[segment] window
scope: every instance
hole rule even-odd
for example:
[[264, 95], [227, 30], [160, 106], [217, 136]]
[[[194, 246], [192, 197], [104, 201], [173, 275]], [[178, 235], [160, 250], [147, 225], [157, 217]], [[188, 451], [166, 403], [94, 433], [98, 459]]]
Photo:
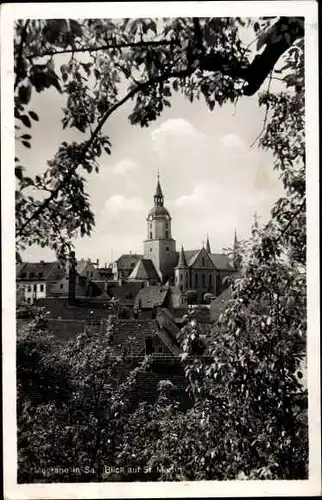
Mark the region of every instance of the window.
[[212, 286], [212, 276], [210, 273], [209, 278], [209, 286]]
[[198, 284], [198, 275], [196, 272], [195, 277], [195, 285], [197, 288]]
[[152, 253], [152, 248], [150, 248], [150, 253]]
[[163, 347], [162, 346], [158, 346], [157, 351], [159, 353], [163, 353]]
[[181, 283], [183, 279], [183, 276], [181, 272], [180, 274], [180, 279]]
[[151, 337], [147, 337], [145, 340], [145, 351], [147, 355], [154, 353], [153, 352], [153, 344], [152, 339]]
[[205, 281], [205, 274], [202, 274], [202, 286], [205, 287], [206, 286]]
[[150, 239], [152, 239], [152, 231], [150, 231]]
[[40, 271], [39, 276], [40, 279], [43, 278], [43, 272], [41, 272]]
[[169, 233], [167, 229], [165, 233], [165, 238], [168, 239], [169, 235]]
[[30, 292], [31, 292], [31, 286], [28, 286], [27, 291]]
[[27, 274], [25, 272], [21, 274], [21, 278], [24, 279], [22, 278], [26, 278]]
[[40, 291], [43, 292], [44, 290], [44, 285], [42, 284], [40, 284]]
[[93, 277], [93, 272], [91, 270], [90, 276]]
[[31, 297], [27, 298], [27, 302], [30, 303], [31, 303], [31, 298], [29, 298]]
[[202, 257], [202, 267], [205, 267], [205, 259], [206, 258]]
[[60, 289], [63, 289], [64, 285], [62, 282], [60, 285]]
[[167, 245], [166, 250], [167, 251], [169, 251], [169, 247]]
[[29, 278], [31, 279], [34, 278], [34, 273], [33, 272], [29, 274]]
[[34, 284], [33, 287], [33, 291], [36, 292], [37, 290], [37, 284]]

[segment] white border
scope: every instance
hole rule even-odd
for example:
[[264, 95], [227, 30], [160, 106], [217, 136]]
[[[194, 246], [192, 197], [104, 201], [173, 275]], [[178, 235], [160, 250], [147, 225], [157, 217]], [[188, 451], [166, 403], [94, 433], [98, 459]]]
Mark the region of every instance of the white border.
[[[319, 495], [321, 491], [321, 433], [320, 420], [319, 297], [319, 239], [318, 230], [319, 208], [318, 105], [318, 54], [317, 3], [311, 1], [247, 2], [208, 2], [160, 2], [94, 3], [6, 4], [1, 7], [1, 101], [2, 186], [2, 286], [3, 308], [2, 312], [3, 352], [3, 390], [4, 461], [5, 497], [9, 499], [105, 498], [192, 497], [239, 496], [244, 497], [259, 496], [282, 496]], [[16, 485], [16, 399], [15, 376], [15, 294], [14, 211], [14, 158], [13, 85], [13, 21], [18, 18], [147, 17], [205, 16], [214, 15], [247, 17], [284, 15], [289, 16], [305, 16], [306, 78], [306, 118], [307, 180], [307, 227], [308, 261], [307, 271], [308, 289], [308, 369], [310, 448], [310, 470], [309, 481], [217, 481], [145, 483], [95, 483]]]

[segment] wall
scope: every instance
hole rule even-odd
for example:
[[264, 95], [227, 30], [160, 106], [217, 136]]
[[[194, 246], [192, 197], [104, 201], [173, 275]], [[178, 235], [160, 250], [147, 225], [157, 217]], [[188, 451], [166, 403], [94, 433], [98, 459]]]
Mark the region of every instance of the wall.
[[176, 249], [176, 245], [175, 240], [171, 239], [165, 239], [161, 240], [148, 240], [144, 241], [144, 258], [152, 260], [157, 270], [157, 271], [161, 271], [163, 277], [167, 278], [173, 275], [173, 270], [176, 263], [177, 258]]
[[36, 299], [45, 298], [46, 296], [46, 283], [43, 281], [29, 281], [27, 282], [20, 282], [16, 285], [22, 288], [23, 288], [24, 298], [28, 303], [33, 303]]

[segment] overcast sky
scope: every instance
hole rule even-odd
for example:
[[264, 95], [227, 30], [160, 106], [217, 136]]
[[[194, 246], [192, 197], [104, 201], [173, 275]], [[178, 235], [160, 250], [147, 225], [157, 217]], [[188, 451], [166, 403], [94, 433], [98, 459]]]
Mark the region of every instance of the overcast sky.
[[[241, 98], [236, 106], [227, 104], [210, 111], [202, 99], [192, 104], [179, 94], [173, 94], [171, 108], [166, 108], [161, 117], [146, 129], [131, 125], [127, 117], [133, 105], [132, 101], [121, 108], [110, 118], [104, 129], [110, 136], [113, 148], [111, 156], [104, 154], [100, 159], [101, 172], [88, 175], [88, 189], [96, 219], [96, 226], [91, 237], [76, 239], [76, 254], [78, 259], [83, 258], [100, 259], [102, 265], [129, 251], [143, 253], [143, 240], [146, 234], [146, 217], [152, 205], [158, 169], [167, 207], [172, 217], [172, 235], [176, 239], [178, 248], [183, 243], [185, 250], [200, 248], [208, 231], [212, 250], [218, 252], [224, 247], [231, 246], [235, 228], [239, 238], [248, 238], [255, 210], [261, 223], [267, 220], [272, 204], [283, 190], [277, 175], [273, 170], [271, 154], [250, 146], [263, 126], [264, 110], [258, 108], [258, 96]], [[39, 114], [40, 121], [33, 124], [32, 132], [33, 138], [31, 151], [18, 144], [17, 153], [29, 173], [41, 172], [49, 159], [53, 157], [62, 141], [84, 140], [84, 136], [75, 130], [62, 130], [61, 121], [64, 98], [51, 88], [40, 94], [33, 93], [31, 108]], [[24, 260], [54, 259], [54, 254], [46, 248], [30, 247], [23, 255]]]

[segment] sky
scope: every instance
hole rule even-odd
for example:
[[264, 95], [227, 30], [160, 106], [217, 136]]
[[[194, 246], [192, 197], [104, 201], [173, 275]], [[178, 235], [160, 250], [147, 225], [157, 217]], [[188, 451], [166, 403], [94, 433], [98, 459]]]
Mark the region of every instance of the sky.
[[[87, 176], [87, 186], [96, 220], [96, 225], [90, 238], [78, 238], [75, 242], [77, 258], [99, 259], [102, 265], [114, 261], [123, 253], [143, 253], [143, 243], [146, 233], [146, 217], [152, 205], [158, 170], [166, 204], [172, 218], [172, 235], [177, 243], [177, 248], [183, 245], [186, 250], [201, 248], [208, 232], [212, 250], [217, 253], [232, 245], [235, 228], [240, 239], [247, 238], [256, 212], [260, 223], [267, 221], [273, 203], [283, 191], [277, 173], [273, 170], [271, 154], [251, 145], [262, 129], [265, 112], [258, 105], [258, 96], [241, 98], [236, 105], [226, 104], [211, 111], [202, 100], [191, 103], [179, 94], [174, 94], [171, 100], [172, 108], [166, 108], [160, 118], [145, 129], [130, 124], [128, 117], [134, 103], [130, 101], [116, 111], [102, 130], [110, 136], [113, 154], [100, 156], [100, 174], [93, 173]], [[84, 140], [84, 136], [75, 129], [62, 130], [61, 122], [64, 99], [56, 90], [50, 89], [38, 94], [34, 93], [29, 107], [38, 113], [40, 121], [32, 124], [32, 147], [29, 151], [18, 143], [16, 153], [29, 174], [42, 173], [47, 161], [52, 158], [62, 141]], [[52, 260], [56, 257], [50, 250], [30, 246], [23, 254], [23, 259], [29, 261]]]

